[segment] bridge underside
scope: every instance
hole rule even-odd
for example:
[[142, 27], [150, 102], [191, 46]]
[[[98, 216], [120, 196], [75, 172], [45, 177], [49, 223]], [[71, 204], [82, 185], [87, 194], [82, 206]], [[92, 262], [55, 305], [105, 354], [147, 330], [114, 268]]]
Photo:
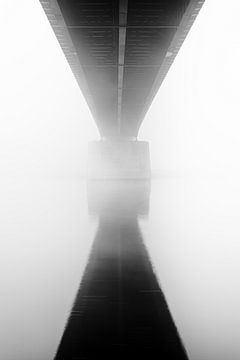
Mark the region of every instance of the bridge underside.
[[102, 138], [133, 138], [137, 136], [139, 128], [152, 101], [201, 7], [204, 1], [192, 0], [40, 0], [42, 5], [81, 89], [88, 103]]
[[148, 144], [144, 142], [131, 141], [136, 140], [140, 126], [152, 102], [200, 9], [205, 0], [40, 0], [40, 1], [81, 90], [87, 101], [100, 133], [102, 141], [89, 144], [89, 177], [94, 178], [146, 178], [150, 176], [150, 164]]

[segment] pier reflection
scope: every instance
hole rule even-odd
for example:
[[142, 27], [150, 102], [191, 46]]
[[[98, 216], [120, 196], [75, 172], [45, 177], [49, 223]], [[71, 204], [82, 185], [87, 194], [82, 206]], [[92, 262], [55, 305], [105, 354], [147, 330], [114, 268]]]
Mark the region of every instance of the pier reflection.
[[147, 216], [149, 203], [150, 183], [145, 181], [111, 182], [88, 182], [88, 198], [90, 214], [96, 214], [99, 218], [99, 224], [87, 266], [55, 358], [56, 360], [85, 359], [135, 359], [139, 357], [149, 359], [188, 359], [185, 352], [163, 295], [153, 271], [138, 223], [138, 216]]

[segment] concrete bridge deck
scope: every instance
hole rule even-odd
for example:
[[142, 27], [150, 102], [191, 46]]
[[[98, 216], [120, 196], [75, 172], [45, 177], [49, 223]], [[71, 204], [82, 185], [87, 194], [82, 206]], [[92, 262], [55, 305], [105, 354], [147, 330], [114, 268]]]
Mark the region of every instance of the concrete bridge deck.
[[148, 109], [155, 95], [163, 81], [198, 13], [205, 0], [92, 0], [40, 0], [40, 1], [77, 81], [87, 101], [102, 138], [117, 137], [131, 139], [136, 138], [141, 124]]

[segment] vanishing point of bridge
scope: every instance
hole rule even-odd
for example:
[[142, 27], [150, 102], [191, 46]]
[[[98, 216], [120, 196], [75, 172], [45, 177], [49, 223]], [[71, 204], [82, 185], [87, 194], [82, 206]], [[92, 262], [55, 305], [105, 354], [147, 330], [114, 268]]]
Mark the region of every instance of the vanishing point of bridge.
[[150, 165], [148, 149], [148, 142], [136, 141], [140, 126], [154, 98], [205, 0], [53, 0], [40, 0], [44, 10], [81, 90], [88, 104], [101, 136], [101, 141], [91, 143], [89, 149], [90, 162], [89, 169], [90, 176], [95, 177], [128, 178], [147, 178], [150, 173]]

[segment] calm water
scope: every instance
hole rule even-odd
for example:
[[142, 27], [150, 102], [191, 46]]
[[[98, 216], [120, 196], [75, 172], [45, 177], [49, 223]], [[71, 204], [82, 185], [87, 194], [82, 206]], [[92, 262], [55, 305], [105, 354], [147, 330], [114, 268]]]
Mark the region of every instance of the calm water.
[[164, 358], [200, 360], [236, 360], [240, 358], [240, 181], [239, 177], [228, 174], [162, 176], [149, 182], [88, 182], [75, 178], [1, 178], [0, 271], [1, 288], [0, 307], [0, 359], [9, 360], [133, 359], [142, 356], [148, 359]]

